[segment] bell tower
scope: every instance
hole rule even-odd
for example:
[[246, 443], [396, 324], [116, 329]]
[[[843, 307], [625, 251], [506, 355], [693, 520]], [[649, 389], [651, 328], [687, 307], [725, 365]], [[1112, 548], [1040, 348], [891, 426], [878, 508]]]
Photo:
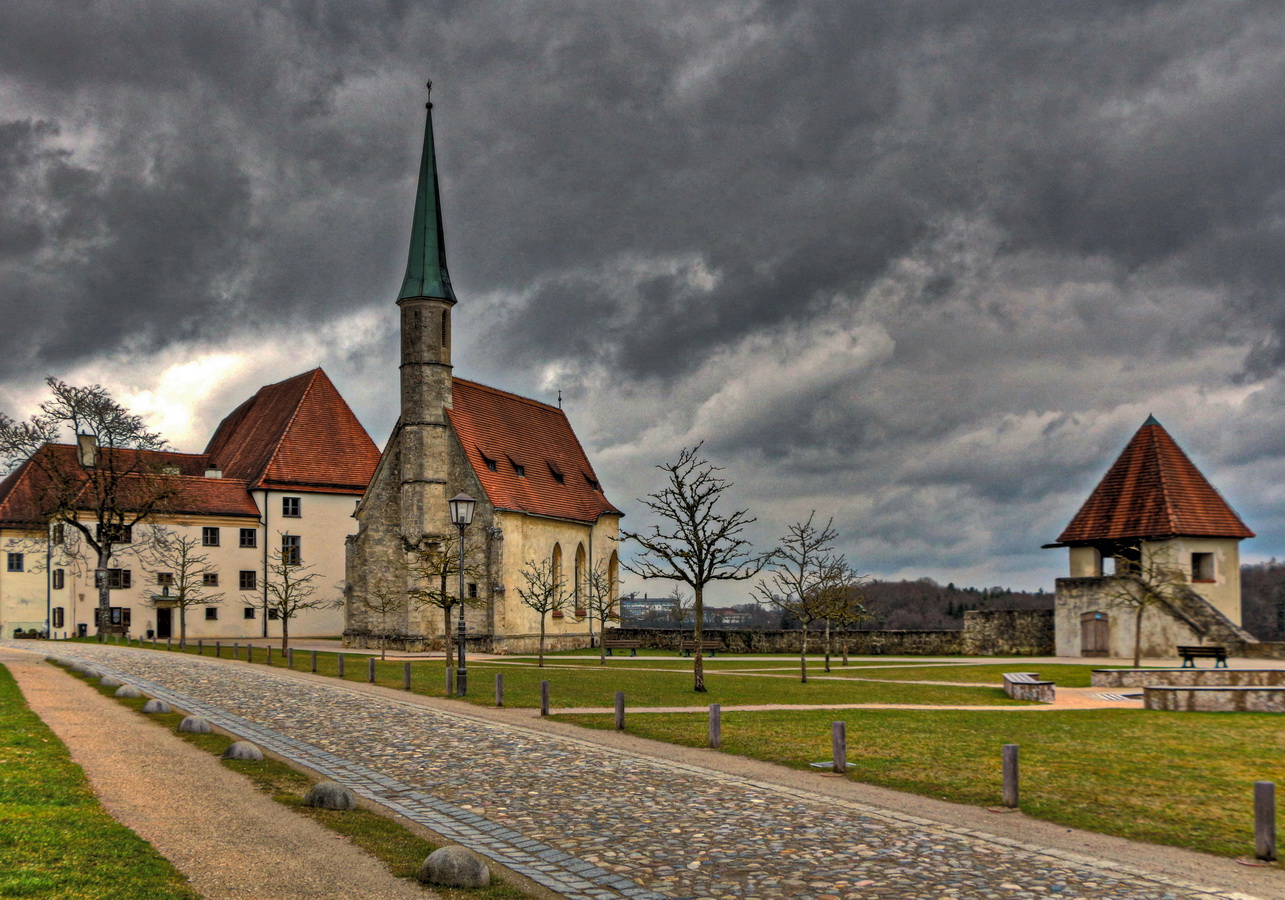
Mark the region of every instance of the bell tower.
[[401, 515], [402, 537], [417, 543], [423, 535], [442, 530], [447, 498], [448, 425], [445, 410], [452, 406], [451, 311], [456, 302], [447, 268], [432, 123], [432, 102], [426, 103], [426, 122], [406, 275], [397, 300], [401, 321], [400, 385]]

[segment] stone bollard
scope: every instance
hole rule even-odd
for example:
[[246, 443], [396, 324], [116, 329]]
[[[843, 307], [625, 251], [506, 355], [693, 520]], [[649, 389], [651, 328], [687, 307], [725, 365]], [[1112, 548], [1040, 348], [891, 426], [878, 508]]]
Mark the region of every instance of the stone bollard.
[[368, 683], [374, 683], [376, 675], [376, 662], [374, 657], [370, 657], [368, 660]]
[[721, 744], [721, 705], [717, 703], [712, 703], [709, 708], [709, 746], [713, 749], [718, 749]]
[[338, 678], [344, 678], [345, 674], [345, 654], [339, 653], [337, 656]]
[[124, 683], [119, 679], [111, 675], [102, 675], [99, 680], [99, 685], [106, 687], [119, 687]]
[[164, 701], [154, 698], [149, 700], [142, 706], [142, 712], [148, 714], [161, 714], [171, 712], [171, 707]]
[[504, 707], [504, 686], [502, 673], [497, 673], [495, 677], [495, 705], [498, 707]]
[[272, 666], [272, 661], [273, 649], [270, 644], [266, 649], [266, 665]]
[[448, 845], [438, 849], [428, 856], [419, 869], [418, 878], [421, 882], [445, 886], [470, 888], [487, 887], [490, 883], [490, 872], [484, 860], [477, 853], [457, 845]]
[[545, 717], [549, 715], [550, 686], [550, 682], [546, 680], [541, 682], [540, 710], [539, 715]]
[[832, 731], [833, 771], [838, 774], [846, 774], [846, 723], [841, 721], [833, 722]]
[[1005, 744], [1002, 749], [1003, 769], [1003, 806], [1014, 809], [1019, 807], [1019, 763], [1018, 744]]
[[623, 691], [617, 691], [615, 694], [615, 729], [621, 731], [625, 730], [625, 695]]
[[172, 638], [167, 637], [167, 651], [172, 652]]
[[198, 639], [198, 655], [203, 655], [203, 639]]
[[233, 660], [239, 659], [239, 643], [234, 642], [233, 647]]
[[356, 798], [349, 789], [334, 781], [322, 781], [312, 786], [305, 795], [301, 804], [309, 807], [336, 810], [351, 810], [357, 806]]
[[216, 650], [216, 658], [221, 658], [221, 642], [216, 642], [215, 646]]
[[228, 746], [223, 753], [221, 758], [246, 761], [260, 761], [264, 759], [262, 751], [253, 743], [246, 741], [237, 741]]
[[125, 684], [120, 686], [115, 692], [114, 697], [121, 698], [137, 699], [143, 696], [142, 692], [132, 685]]
[[1275, 784], [1268, 781], [1259, 781], [1254, 783], [1255, 819], [1255, 849], [1257, 858], [1266, 861], [1273, 861], [1277, 858]]
[[410, 662], [405, 662], [403, 668], [403, 686], [404, 690], [409, 691], [411, 690], [411, 683], [412, 675]]
[[454, 668], [448, 665], [445, 669], [445, 696], [449, 698], [454, 695]]
[[180, 723], [178, 727], [178, 731], [187, 733], [204, 734], [209, 734], [212, 730], [208, 722], [202, 718], [197, 716], [186, 716]]

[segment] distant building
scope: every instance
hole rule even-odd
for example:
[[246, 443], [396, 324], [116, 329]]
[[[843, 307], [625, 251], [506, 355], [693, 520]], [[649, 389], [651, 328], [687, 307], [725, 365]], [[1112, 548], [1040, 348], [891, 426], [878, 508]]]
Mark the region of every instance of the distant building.
[[[130, 541], [116, 546], [108, 576], [112, 595], [108, 630], [139, 636], [178, 637], [179, 623], [162, 573], [147, 573], [137, 545], [147, 525], [159, 525], [196, 538], [214, 571], [210, 592], [224, 595], [218, 605], [188, 608], [188, 638], [279, 637], [280, 623], [265, 615], [271, 553], [286, 546], [304, 565], [319, 573], [318, 591], [339, 600], [344, 539], [356, 527], [351, 514], [378, 461], [378, 450], [326, 374], [318, 368], [260, 390], [223, 419], [203, 454], [153, 453], [155, 467], [168, 469], [180, 483], [179, 500], [163, 513], [136, 525]], [[75, 529], [50, 523], [41, 513], [42, 468], [28, 461], [0, 484], [0, 634], [47, 630], [57, 636], [96, 633], [97, 591], [94, 585], [95, 561], [75, 538]], [[342, 628], [343, 609], [302, 611], [290, 624], [291, 636], [338, 635]], [[55, 466], [77, 467], [76, 447], [50, 444], [39, 451]], [[87, 510], [81, 521], [95, 520]]]
[[1147, 419], [1056, 541], [1046, 548], [1069, 548], [1070, 577], [1056, 580], [1055, 635], [1058, 656], [1132, 656], [1135, 632], [1133, 611], [1108, 598], [1115, 577], [1147, 569], [1155, 560], [1177, 570], [1185, 583], [1178, 606], [1149, 608], [1143, 618], [1142, 651], [1145, 656], [1173, 657], [1176, 645], [1206, 642], [1237, 645], [1255, 640], [1240, 628], [1241, 616], [1239, 541], [1255, 536], [1153, 416]]
[[467, 612], [469, 646], [500, 652], [535, 650], [540, 616], [520, 602], [521, 572], [526, 563], [549, 560], [567, 584], [568, 604], [548, 617], [549, 648], [587, 646], [593, 624], [585, 619], [591, 569], [605, 569], [614, 596], [618, 580], [617, 537], [620, 512], [609, 501], [564, 412], [558, 407], [458, 378], [452, 375], [452, 312], [457, 302], [447, 269], [429, 103], [406, 275], [396, 301], [401, 313], [400, 416], [357, 512], [358, 530], [347, 545], [347, 593], [345, 643], [351, 646], [375, 646], [387, 638], [395, 645], [417, 648], [439, 646], [445, 638], [441, 611], [409, 605], [388, 619], [372, 612], [368, 599], [405, 594], [416, 586], [409, 570], [418, 552], [438, 549], [457, 536], [446, 505], [450, 497], [463, 492], [479, 502], [464, 542], [473, 568], [465, 591], [476, 602]]

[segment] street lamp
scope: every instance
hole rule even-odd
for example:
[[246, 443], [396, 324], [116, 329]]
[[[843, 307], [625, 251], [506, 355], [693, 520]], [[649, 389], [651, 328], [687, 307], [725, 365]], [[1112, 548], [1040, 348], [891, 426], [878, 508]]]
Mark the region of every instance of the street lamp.
[[467, 696], [467, 676], [465, 646], [466, 633], [465, 614], [464, 547], [464, 531], [471, 523], [476, 503], [475, 499], [461, 492], [448, 502], [451, 520], [459, 532], [459, 595], [460, 609], [457, 629], [458, 657], [456, 676], [457, 692], [458, 696]]

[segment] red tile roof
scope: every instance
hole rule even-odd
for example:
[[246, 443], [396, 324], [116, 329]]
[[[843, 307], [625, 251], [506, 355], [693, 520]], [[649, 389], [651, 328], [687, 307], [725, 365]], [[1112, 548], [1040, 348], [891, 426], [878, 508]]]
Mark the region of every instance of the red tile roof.
[[1148, 418], [1057, 540], [1056, 546], [1119, 539], [1155, 539], [1181, 536], [1247, 538], [1255, 536], [1156, 420]]
[[[165, 512], [259, 518], [258, 509], [243, 480], [205, 478], [206, 456], [173, 452], [144, 452], [148, 467], [178, 469], [179, 495], [166, 506]], [[38, 451], [44, 459], [27, 461], [0, 483], [0, 527], [38, 527], [48, 519], [42, 513], [44, 491], [49, 483], [48, 469], [57, 469], [81, 476], [74, 445], [47, 444]], [[124, 507], [128, 510], [130, 494], [143, 489], [142, 478], [126, 475], [119, 484]], [[123, 458], [119, 468], [125, 469], [133, 465], [138, 451], [116, 450]]]
[[278, 383], [264, 387], [222, 420], [205, 451], [212, 463], [221, 467], [225, 475], [246, 481], [251, 489], [278, 489], [362, 495], [379, 461], [379, 450], [323, 370], [318, 368]]
[[550, 405], [465, 380], [453, 380], [453, 407], [447, 414], [490, 501], [496, 508], [583, 522], [594, 522], [604, 514], [622, 514], [604, 496], [597, 478], [564, 412]]

